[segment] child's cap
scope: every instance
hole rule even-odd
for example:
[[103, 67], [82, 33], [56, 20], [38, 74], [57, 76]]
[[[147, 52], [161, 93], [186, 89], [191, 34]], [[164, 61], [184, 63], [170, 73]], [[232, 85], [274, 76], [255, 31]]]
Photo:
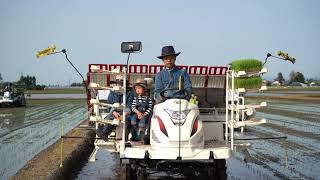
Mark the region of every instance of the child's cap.
[[144, 89], [148, 89], [147, 84], [147, 82], [143, 79], [137, 79], [135, 83], [133, 84], [133, 88], [135, 88], [135, 86], [140, 86], [144, 88]]

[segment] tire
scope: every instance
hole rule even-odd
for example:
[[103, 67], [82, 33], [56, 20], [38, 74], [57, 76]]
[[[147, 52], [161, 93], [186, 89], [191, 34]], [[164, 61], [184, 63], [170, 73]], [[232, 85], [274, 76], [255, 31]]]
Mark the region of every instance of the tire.
[[217, 180], [225, 180], [227, 179], [226, 168], [227, 170], [226, 165], [226, 161], [223, 159], [218, 159], [213, 161], [215, 162], [209, 167], [208, 172], [208, 179]]
[[227, 176], [226, 169], [227, 171], [226, 162], [224, 159], [218, 159], [216, 160], [215, 161], [215, 169], [216, 167], [215, 175], [215, 179], [220, 180], [226, 180], [227, 178]]
[[146, 173], [146, 169], [143, 167], [137, 167], [137, 165], [134, 161], [133, 164], [122, 164], [121, 166], [121, 170], [120, 179], [123, 180], [145, 180], [147, 176]]
[[145, 180], [146, 178], [146, 174], [145, 169], [140, 168], [136, 170], [136, 179], [139, 180]]

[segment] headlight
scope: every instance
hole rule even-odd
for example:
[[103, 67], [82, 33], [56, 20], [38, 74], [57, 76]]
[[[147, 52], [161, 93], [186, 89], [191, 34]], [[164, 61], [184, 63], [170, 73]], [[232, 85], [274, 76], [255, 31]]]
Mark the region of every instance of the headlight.
[[[180, 111], [176, 111], [167, 109], [164, 109], [168, 114], [172, 120], [182, 120], [186, 119], [186, 118], [188, 114], [191, 110], [185, 110], [181, 111], [181, 114]], [[174, 121], [174, 123], [179, 123], [178, 121]], [[183, 124], [184, 122], [185, 121], [181, 122]]]

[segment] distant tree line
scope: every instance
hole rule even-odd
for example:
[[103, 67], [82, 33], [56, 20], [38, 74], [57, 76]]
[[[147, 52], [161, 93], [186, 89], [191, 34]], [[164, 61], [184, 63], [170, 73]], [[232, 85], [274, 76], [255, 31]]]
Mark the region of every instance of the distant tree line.
[[289, 77], [290, 78], [289, 83], [290, 84], [294, 82], [296, 82], [305, 83], [305, 79], [303, 74], [299, 72], [291, 71]]
[[34, 76], [28, 76], [30, 75], [25, 76], [21, 75], [19, 80], [18, 80], [16, 84], [18, 85], [16, 86], [23, 87], [28, 90], [42, 90], [47, 86], [43, 85], [37, 85], [36, 81], [36, 77]]
[[0, 90], [5, 88], [7, 87], [17, 89], [43, 89], [46, 87], [44, 86], [38, 85], [36, 84], [36, 80], [35, 76], [28, 76], [30, 75], [25, 76], [21, 75], [19, 80], [16, 82], [5, 82], [3, 78], [1, 72], [0, 75]]
[[83, 83], [78, 83], [74, 82], [69, 86], [74, 87], [78, 87], [83, 86]]
[[279, 72], [277, 76], [274, 80], [279, 82], [281, 85], [284, 84], [285, 80], [281, 72]]
[[281, 85], [291, 85], [297, 83], [309, 83], [313, 82], [319, 85], [320, 85], [320, 80], [312, 79], [313, 78], [309, 79], [305, 79], [304, 75], [302, 74], [304, 73], [299, 72], [291, 71], [289, 75], [289, 77], [288, 81], [285, 80], [281, 72], [278, 73], [276, 79], [275, 77], [274, 81], [278, 81], [280, 84]]
[[[10, 83], [16, 88], [22, 88], [28, 90], [43, 90], [47, 87], [44, 85], [39, 85], [37, 84], [37, 80], [35, 76], [25, 75], [27, 76], [21, 75], [19, 80], [16, 82], [6, 82], [6, 83]], [[78, 82], [73, 82], [73, 83], [69, 85], [72, 87], [78, 87], [83, 86], [83, 84], [82, 82], [76, 83]], [[5, 88], [1, 86], [4, 84], [5, 84], [2, 74], [1, 72], [0, 75], [0, 89], [3, 88]], [[52, 86], [54, 85], [50, 85], [48, 86]], [[60, 85], [55, 85], [58, 86]]]

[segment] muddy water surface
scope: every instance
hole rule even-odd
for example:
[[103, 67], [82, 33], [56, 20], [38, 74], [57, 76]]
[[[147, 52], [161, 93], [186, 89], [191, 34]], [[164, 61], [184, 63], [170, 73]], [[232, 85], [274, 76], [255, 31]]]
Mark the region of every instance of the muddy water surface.
[[[227, 160], [227, 169], [228, 179], [319, 179], [320, 175], [320, 104], [300, 101], [267, 100], [268, 106], [269, 107], [259, 110], [256, 116], [266, 118], [269, 122], [263, 125], [252, 127], [247, 127], [244, 133], [236, 132], [236, 138], [257, 138], [287, 136], [287, 140], [280, 139], [268, 140], [242, 141], [237, 143], [247, 142], [252, 145], [247, 148], [241, 148], [237, 147], [237, 151], [231, 159]], [[81, 121], [86, 118], [86, 106], [84, 100], [70, 100], [66, 101], [58, 100], [28, 100], [28, 106], [25, 108], [8, 108], [0, 109], [0, 179], [6, 179], [17, 171], [30, 159], [36, 154], [57, 140], [60, 135], [61, 122], [64, 122], [65, 133]], [[112, 153], [102, 150], [96, 156], [98, 160], [94, 163], [87, 163], [78, 176], [78, 179], [117, 179], [119, 176], [119, 160], [117, 154]], [[247, 99], [247, 103], [253, 103], [258, 102], [258, 99]]]
[[[238, 133], [238, 137], [250, 137], [254, 138], [273, 137], [288, 136], [287, 140], [266, 140], [248, 141], [252, 145], [247, 149], [239, 150], [232, 159], [228, 161], [228, 172], [230, 179], [243, 179], [250, 178], [252, 175], [260, 177], [263, 179], [319, 179], [320, 175], [320, 104], [316, 103], [285, 101], [274, 101], [267, 101], [269, 107], [259, 110], [256, 116], [267, 119], [269, 123], [258, 126], [247, 128], [243, 134]], [[235, 171], [231, 169], [238, 169], [240, 166], [243, 170], [242, 173]], [[238, 164], [235, 168], [234, 164]]]
[[29, 160], [35, 155], [56, 141], [61, 136], [61, 124], [63, 124], [65, 133], [77, 125], [78, 123], [87, 118], [86, 109], [86, 102], [83, 100], [27, 100], [27, 107], [15, 108], [0, 108], [0, 179], [6, 179], [14, 174]]

